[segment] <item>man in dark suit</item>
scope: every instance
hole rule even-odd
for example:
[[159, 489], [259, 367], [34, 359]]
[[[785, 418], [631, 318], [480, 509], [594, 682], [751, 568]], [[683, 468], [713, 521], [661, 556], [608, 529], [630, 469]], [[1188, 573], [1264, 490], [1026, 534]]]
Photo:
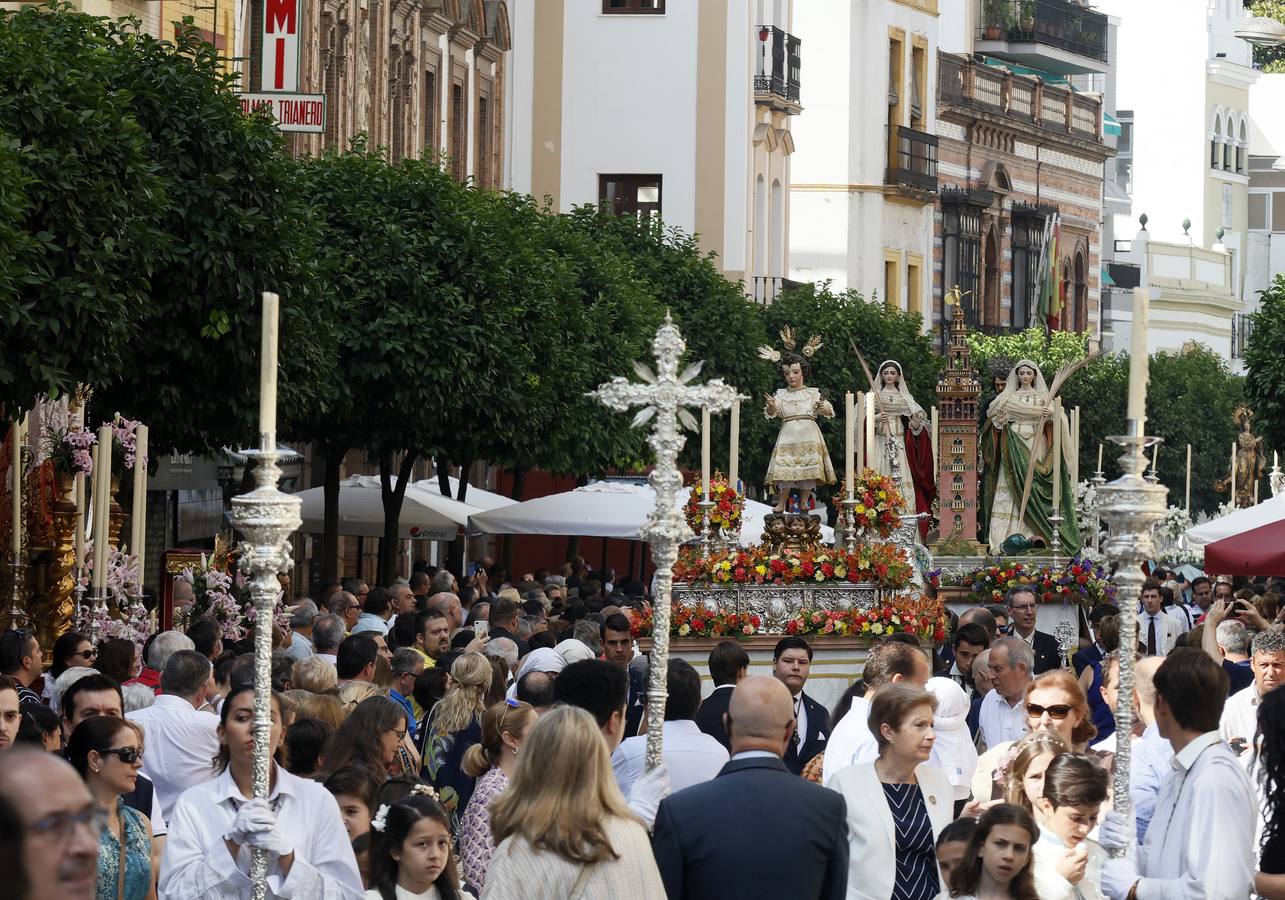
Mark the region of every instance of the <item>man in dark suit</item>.
[[669, 900], [722, 897], [806, 900], [842, 900], [846, 892], [849, 863], [845, 802], [842, 795], [792, 775], [781, 759], [795, 732], [791, 697], [780, 681], [760, 676], [746, 678], [733, 690], [725, 723], [733, 756], [715, 779], [674, 793], [661, 802], [654, 827], [653, 849]]
[[1010, 589], [1006, 597], [1006, 602], [1012, 624], [1012, 635], [1020, 638], [1033, 648], [1035, 659], [1033, 674], [1038, 675], [1053, 669], [1064, 667], [1065, 663], [1057, 640], [1052, 635], [1036, 630], [1036, 617], [1038, 605], [1034, 591], [1026, 586], [1019, 586]]
[[492, 641], [502, 637], [512, 640], [517, 645], [519, 657], [524, 656], [529, 652], [529, 647], [526, 641], [518, 638], [515, 633], [516, 622], [518, 614], [518, 607], [516, 602], [509, 597], [499, 597], [492, 604], [489, 612], [488, 635]]
[[1105, 657], [1106, 651], [1098, 637], [1098, 628], [1101, 620], [1109, 616], [1118, 615], [1119, 611], [1115, 604], [1103, 602], [1095, 605], [1089, 614], [1089, 624], [1094, 641], [1088, 646], [1078, 650], [1072, 657], [1072, 665], [1077, 677], [1087, 668], [1100, 661]]
[[708, 668], [715, 686], [712, 693], [702, 701], [695, 719], [698, 728], [704, 733], [714, 737], [730, 750], [730, 745], [723, 721], [734, 687], [748, 675], [749, 656], [739, 642], [729, 640], [719, 642], [710, 653], [708, 660]]
[[791, 695], [796, 725], [783, 757], [785, 766], [798, 775], [811, 759], [825, 750], [830, 731], [828, 711], [804, 692], [804, 687], [809, 676], [813, 652], [806, 640], [796, 636], [787, 636], [779, 641], [774, 649], [773, 664], [773, 675], [786, 686]]

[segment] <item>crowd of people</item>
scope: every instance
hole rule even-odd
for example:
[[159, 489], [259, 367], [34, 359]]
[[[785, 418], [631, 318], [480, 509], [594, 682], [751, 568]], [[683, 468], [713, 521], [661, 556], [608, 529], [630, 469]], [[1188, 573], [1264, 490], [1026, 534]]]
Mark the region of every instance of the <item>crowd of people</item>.
[[[579, 559], [561, 570], [512, 577], [498, 566], [483, 566], [462, 585], [450, 572], [425, 568], [386, 588], [353, 578], [290, 605], [290, 626], [273, 636], [269, 797], [254, 798], [254, 659], [250, 640], [225, 640], [217, 621], [197, 617], [185, 630], [155, 633], [144, 645], [68, 632], [45, 653], [32, 633], [15, 629], [0, 635], [0, 851], [5, 860], [6, 898], [41, 900], [250, 897], [253, 858], [266, 855], [268, 896], [327, 900], [681, 898], [1139, 900], [1285, 898], [1285, 667], [1285, 637], [1276, 583], [1186, 583], [1163, 571], [1145, 584], [1137, 612], [1104, 604], [1090, 612], [1090, 633], [1069, 661], [1053, 637], [1036, 628], [1037, 597], [1024, 587], [959, 616], [942, 647], [922, 646], [912, 634], [889, 634], [870, 648], [861, 676], [830, 710], [807, 693], [814, 648], [801, 636], [782, 637], [758, 675], [742, 642], [717, 642], [706, 661], [714, 689], [704, 698], [698, 670], [676, 656], [668, 662], [662, 765], [646, 769], [647, 658], [634, 639], [633, 614], [646, 604], [644, 585], [588, 571]], [[1127, 810], [1112, 796], [1121, 652], [1135, 656]], [[1120, 648], [1120, 616], [1136, 615], [1138, 647]]]

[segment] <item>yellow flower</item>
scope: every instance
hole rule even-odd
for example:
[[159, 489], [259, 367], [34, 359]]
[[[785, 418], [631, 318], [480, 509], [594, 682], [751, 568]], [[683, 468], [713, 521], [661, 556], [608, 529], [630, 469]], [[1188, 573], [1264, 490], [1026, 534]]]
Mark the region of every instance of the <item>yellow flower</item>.
[[880, 490], [877, 495], [879, 500], [887, 500], [887, 491]]
[[691, 630], [690, 626], [685, 623], [679, 627], [678, 631], [680, 635], [685, 636], [689, 634]]
[[720, 565], [721, 569], [725, 571], [730, 571], [731, 567], [731, 562], [728, 560], [724, 560]]
[[863, 514], [866, 512], [866, 508], [863, 503], [858, 503], [856, 507], [855, 506], [855, 511], [859, 514]]
[[847, 574], [846, 567], [842, 566], [835, 566], [835, 573], [836, 577], [841, 579], [846, 578]]
[[883, 634], [885, 630], [885, 626], [881, 623], [874, 623], [871, 627], [872, 632], [877, 635]]
[[762, 564], [758, 564], [755, 568], [756, 573], [760, 575], [766, 575], [767, 571], [767, 567]]

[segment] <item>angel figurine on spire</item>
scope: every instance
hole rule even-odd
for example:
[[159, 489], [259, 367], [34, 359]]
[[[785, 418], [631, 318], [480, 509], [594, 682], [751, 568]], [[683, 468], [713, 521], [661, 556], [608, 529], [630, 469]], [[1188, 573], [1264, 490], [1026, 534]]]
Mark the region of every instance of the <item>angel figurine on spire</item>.
[[799, 353], [794, 352], [796, 343], [791, 327], [779, 332], [785, 354], [769, 346], [759, 347], [759, 356], [778, 364], [786, 386], [765, 397], [764, 417], [782, 419], [782, 425], [771, 456], [766, 481], [777, 485], [778, 497], [773, 511], [784, 512], [792, 489], [799, 492], [799, 508], [805, 512], [809, 507], [816, 484], [834, 484], [835, 475], [822, 434], [817, 423], [817, 416], [834, 417], [834, 409], [817, 388], [805, 387], [805, 381], [811, 374], [810, 359], [823, 344], [817, 335], [808, 340]]

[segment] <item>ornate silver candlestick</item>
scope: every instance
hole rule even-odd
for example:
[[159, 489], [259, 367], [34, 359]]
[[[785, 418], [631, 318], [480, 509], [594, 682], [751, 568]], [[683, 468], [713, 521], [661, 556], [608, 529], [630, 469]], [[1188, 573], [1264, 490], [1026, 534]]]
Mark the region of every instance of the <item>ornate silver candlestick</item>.
[[710, 512], [715, 505], [713, 501], [709, 499], [709, 495], [705, 493], [705, 499], [697, 503], [700, 512], [701, 528], [700, 536], [702, 557], [708, 558], [713, 547], [712, 536], [712, 526]]
[[685, 407], [707, 407], [712, 413], [728, 409], [736, 396], [736, 390], [717, 379], [703, 385], [690, 383], [700, 372], [699, 362], [680, 373], [677, 366], [687, 346], [668, 313], [651, 344], [658, 368], [655, 375], [645, 365], [635, 364], [635, 370], [645, 383], [635, 384], [618, 377], [589, 394], [614, 411], [624, 412], [633, 407], [643, 407], [633, 420], [636, 427], [655, 417], [655, 423], [648, 441], [657, 459], [648, 479], [656, 493], [656, 504], [643, 529], [657, 567], [653, 603], [653, 638], [648, 689], [646, 769], [650, 771], [662, 763], [662, 726], [665, 707], [671, 613], [672, 579], [679, 545], [691, 535], [677, 501], [684, 484], [676, 459], [685, 442], [679, 423], [696, 432], [697, 424]]
[[1064, 517], [1060, 515], [1060, 511], [1056, 511], [1049, 518], [1050, 525], [1052, 526], [1052, 537], [1050, 550], [1052, 554], [1053, 564], [1057, 565], [1061, 549], [1060, 526], [1064, 520]]
[[858, 504], [855, 499], [846, 499], [840, 503], [844, 538], [844, 548], [849, 555], [855, 552], [856, 542], [855, 508]]
[[1144, 577], [1140, 565], [1153, 556], [1152, 526], [1164, 516], [1167, 508], [1167, 487], [1145, 480], [1142, 475], [1147, 465], [1145, 450], [1160, 440], [1142, 434], [1142, 422], [1132, 419], [1129, 423], [1130, 435], [1109, 438], [1124, 448], [1120, 463], [1123, 474], [1116, 480], [1099, 488], [1099, 509], [1110, 530], [1105, 553], [1119, 565], [1114, 577], [1117, 588], [1117, 603], [1120, 610], [1119, 696], [1115, 712], [1117, 744], [1114, 768], [1113, 797], [1115, 809], [1127, 816], [1130, 808], [1130, 758], [1133, 723], [1134, 660], [1137, 637], [1136, 613]]

